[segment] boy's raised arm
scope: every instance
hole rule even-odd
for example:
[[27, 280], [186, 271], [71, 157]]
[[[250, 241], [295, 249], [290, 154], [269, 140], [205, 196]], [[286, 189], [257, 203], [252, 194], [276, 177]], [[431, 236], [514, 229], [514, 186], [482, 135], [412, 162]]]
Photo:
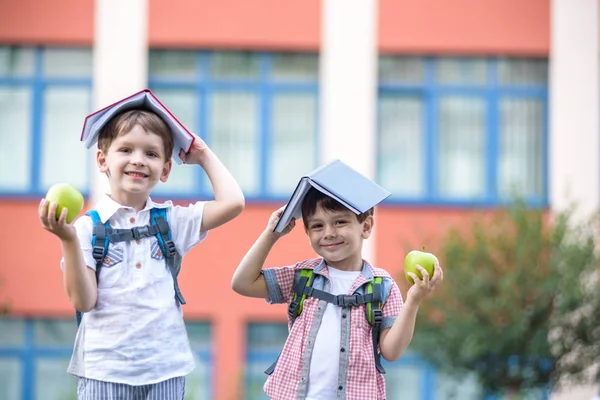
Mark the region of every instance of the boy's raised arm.
[[280, 237], [290, 232], [295, 225], [295, 221], [290, 222], [286, 228], [280, 233], [273, 232], [274, 228], [278, 221], [285, 207], [281, 207], [271, 215], [266, 228], [246, 254], [238, 266], [232, 278], [232, 289], [239, 294], [250, 297], [263, 298], [269, 298], [270, 296], [265, 278], [261, 271], [267, 257], [273, 246]]
[[233, 219], [241, 213], [245, 205], [245, 200], [241, 189], [233, 176], [220, 160], [204, 142], [196, 136], [195, 140], [188, 153], [180, 152], [180, 157], [186, 164], [195, 163], [200, 165], [205, 171], [211, 183], [214, 193], [215, 199], [206, 203], [204, 207], [201, 228], [203, 232], [213, 229]]

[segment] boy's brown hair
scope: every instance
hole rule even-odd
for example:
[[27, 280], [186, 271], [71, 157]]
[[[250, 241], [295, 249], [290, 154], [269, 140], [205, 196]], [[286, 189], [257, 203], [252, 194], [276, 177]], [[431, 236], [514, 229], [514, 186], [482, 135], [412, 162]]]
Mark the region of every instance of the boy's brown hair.
[[[303, 222], [306, 229], [308, 228], [308, 218], [315, 214], [317, 206], [320, 205], [324, 210], [331, 211], [348, 211], [348, 208], [343, 205], [336, 200], [326, 195], [314, 188], [310, 188], [303, 200], [301, 208]], [[374, 207], [365, 212], [356, 216], [360, 223], [364, 222], [368, 216], [374, 215]]]
[[98, 144], [98, 148], [105, 153], [106, 153], [114, 140], [120, 135], [125, 132], [129, 132], [135, 125], [139, 125], [147, 132], [151, 132], [159, 136], [162, 140], [165, 153], [165, 157], [167, 161], [171, 159], [174, 146], [171, 132], [167, 125], [159, 116], [152, 112], [139, 109], [126, 111], [117, 115], [110, 120], [102, 130], [99, 135]]

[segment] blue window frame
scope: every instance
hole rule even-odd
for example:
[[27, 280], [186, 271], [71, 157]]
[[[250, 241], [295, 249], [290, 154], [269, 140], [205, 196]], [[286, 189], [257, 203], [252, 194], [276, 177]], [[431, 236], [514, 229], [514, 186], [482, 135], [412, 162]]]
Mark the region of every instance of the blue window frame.
[[[76, 399], [76, 378], [66, 372], [72, 352], [75, 335], [77, 330], [74, 318], [70, 320], [39, 320], [8, 318], [0, 318], [0, 391], [0, 397], [4, 400], [55, 400]], [[196, 369], [186, 377], [186, 393], [185, 400], [209, 400], [214, 397], [212, 381], [211, 328], [209, 323], [185, 321], [192, 349], [198, 361]]]
[[515, 194], [522, 196], [532, 205], [545, 206], [547, 202], [547, 128], [548, 113], [547, 61], [542, 59], [482, 58], [446, 58], [381, 56], [379, 64], [378, 113], [378, 178], [380, 183], [393, 192], [389, 202], [422, 204], [477, 205], [499, 205]]
[[[151, 50], [149, 62], [149, 86], [184, 123], [208, 143], [240, 183], [247, 199], [274, 200], [286, 199], [293, 190], [299, 178], [316, 167], [318, 110], [318, 56], [311, 54], [259, 53], [249, 52], [203, 52], [164, 50]], [[211, 197], [212, 193], [204, 173], [200, 168], [181, 167], [175, 166], [167, 184], [156, 189], [159, 194], [199, 197]]]
[[[90, 48], [47, 48], [0, 46], [0, 196], [42, 196], [52, 184], [62, 181], [69, 182], [87, 194], [89, 169], [88, 154], [78, 141], [84, 117], [90, 111], [92, 58]], [[73, 165], [81, 166], [73, 169]]]

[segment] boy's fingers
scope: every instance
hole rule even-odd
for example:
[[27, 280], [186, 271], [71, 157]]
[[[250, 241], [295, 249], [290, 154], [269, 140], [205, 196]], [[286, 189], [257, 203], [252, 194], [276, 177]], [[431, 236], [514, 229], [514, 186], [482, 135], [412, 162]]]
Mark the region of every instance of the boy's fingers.
[[61, 213], [57, 222], [58, 222], [58, 225], [61, 225], [66, 224], [66, 219], [68, 211], [68, 210], [65, 206], [61, 211]]

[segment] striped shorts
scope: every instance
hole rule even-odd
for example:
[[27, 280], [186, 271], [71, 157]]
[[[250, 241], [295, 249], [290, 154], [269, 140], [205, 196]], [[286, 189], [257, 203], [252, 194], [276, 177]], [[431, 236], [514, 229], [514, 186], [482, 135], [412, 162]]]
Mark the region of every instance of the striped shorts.
[[138, 386], [132, 386], [124, 384], [99, 381], [85, 378], [79, 378], [77, 390], [77, 399], [80, 400], [183, 400], [185, 391], [185, 377], [176, 377], [165, 381], [154, 384]]

